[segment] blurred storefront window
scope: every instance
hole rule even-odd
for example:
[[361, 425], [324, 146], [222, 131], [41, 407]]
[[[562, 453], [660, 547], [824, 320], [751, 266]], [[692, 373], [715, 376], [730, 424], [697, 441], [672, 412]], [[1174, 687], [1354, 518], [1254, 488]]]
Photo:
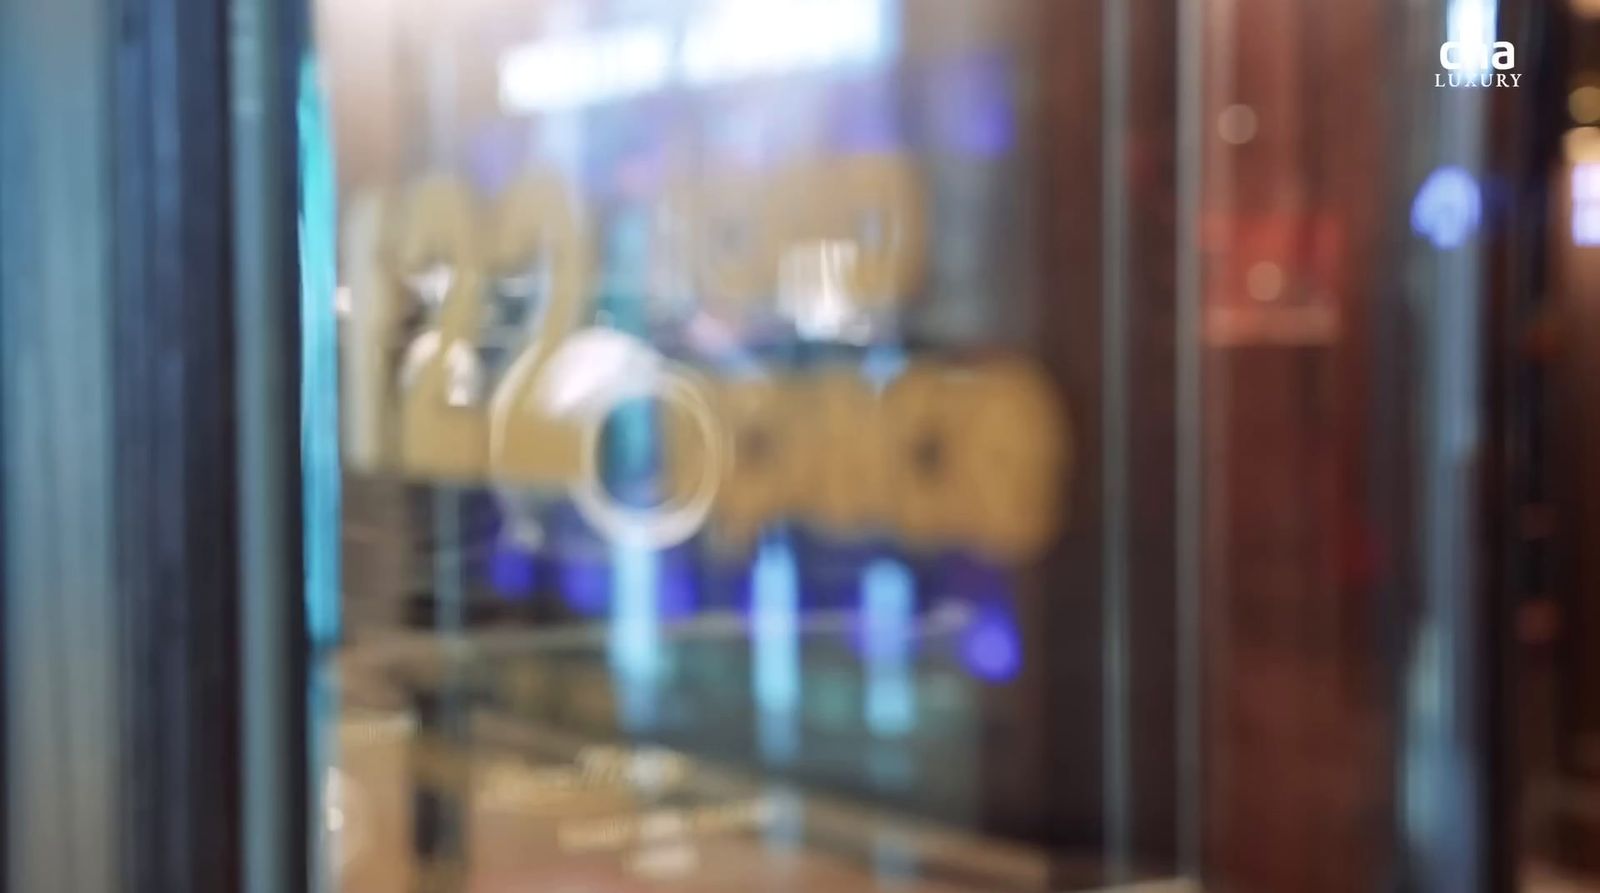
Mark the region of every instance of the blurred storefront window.
[[306, 394], [331, 415], [336, 379], [343, 493], [340, 598], [310, 603], [333, 708], [318, 746], [324, 869], [340, 890], [1087, 889], [1151, 881], [1269, 890], [1478, 889], [1506, 867], [1491, 848], [1490, 603], [1476, 483], [1499, 454], [1485, 439], [1483, 341], [1501, 299], [1485, 273], [1499, 253], [1495, 186], [1509, 162], [1487, 135], [1499, 94], [1438, 85], [1440, 64], [1482, 46], [1486, 72], [1516, 68], [1493, 50], [1517, 25], [1491, 2], [1423, 3], [1408, 16], [1383, 4], [962, 2], [955, 0], [592, 2], [484, 0], [468, 3], [316, 3], [319, 78], [301, 117], [330, 127], [329, 202], [309, 199], [303, 258], [330, 258], [305, 313], [337, 327], [337, 363]]
[[25, 893], [128, 891], [411, 893], [1258, 891], [1272, 892], [1563, 890], [1600, 864], [1600, 700], [1594, 397], [1600, 209], [1600, 20], [1588, 0], [1101, 0], [274, 0], [0, 3], [0, 503], [5, 872]]
[[[340, 645], [329, 659], [340, 697], [326, 768], [327, 860], [342, 889], [798, 889], [1039, 890], [1175, 877], [1177, 807], [1170, 496], [1150, 490], [1151, 514], [1128, 517], [1126, 458], [1112, 483], [1095, 458], [1112, 442], [1172, 469], [1171, 437], [1123, 426], [1111, 441], [1094, 407], [1109, 398], [1130, 413], [1102, 357], [1144, 370], [1170, 368], [1169, 348], [1124, 330], [1104, 344], [1102, 309], [1091, 242], [1074, 249], [1089, 269], [1064, 271], [1046, 243], [1072, 224], [1050, 189], [1100, 206], [1098, 187], [1051, 180], [1059, 165], [1094, 166], [1100, 147], [1061, 131], [1035, 32], [1070, 28], [1040, 3], [786, 2], [322, 4], [317, 27], [337, 159], [341, 253], [337, 288], [345, 505]], [[1126, 579], [1141, 560], [1166, 569], [1162, 580]]]

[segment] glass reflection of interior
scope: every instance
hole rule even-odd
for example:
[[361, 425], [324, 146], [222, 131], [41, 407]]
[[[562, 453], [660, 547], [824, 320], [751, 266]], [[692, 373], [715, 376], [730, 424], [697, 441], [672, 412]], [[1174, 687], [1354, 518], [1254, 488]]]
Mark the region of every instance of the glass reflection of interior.
[[[1061, 792], [1019, 788], [1018, 769], [1043, 770], [1049, 655], [1023, 621], [1062, 594], [1061, 539], [1071, 528], [1076, 424], [1044, 338], [1029, 219], [1031, 79], [1023, 2], [785, 2], [323, 4], [318, 34], [337, 140], [341, 221], [340, 308], [345, 497], [343, 644], [336, 662], [342, 704], [324, 802], [327, 858], [345, 891], [554, 889], [1045, 890], [1065, 871], [1085, 885], [1103, 877], [1098, 831], [1076, 839], [1047, 832]], [[1084, 815], [1101, 811], [1101, 793], [1077, 779]], [[1094, 722], [1057, 733], [1094, 741]]]
[[[1549, 262], [1516, 183], [1548, 174], [1534, 102], [1434, 88], [1440, 40], [1517, 39], [1529, 96], [1549, 96], [1557, 64], [1534, 48], [1532, 4], [1504, 0], [1060, 3], [1047, 0], [328, 0], [318, 4], [318, 48], [337, 148], [345, 565], [337, 733], [326, 741], [324, 860], [345, 891], [436, 890], [1091, 890], [1196, 877], [1238, 891], [1483, 890], [1506, 878], [1515, 836], [1504, 796], [1502, 650], [1527, 661], [1533, 777], [1585, 778], [1582, 715], [1557, 732], [1555, 656], [1538, 620], [1558, 610], [1537, 576], [1560, 562], [1497, 528], [1485, 550], [1476, 488], [1492, 477], [1496, 511], [1550, 512], [1539, 445], [1585, 418], [1542, 419], [1546, 381], [1482, 332], [1556, 325], [1520, 276]], [[1587, 88], [1576, 88], [1554, 229], [1581, 249], [1594, 233]], [[1579, 806], [1541, 794], [1526, 838], [1536, 855], [1584, 849]], [[1581, 361], [1550, 372], [1585, 406]], [[1500, 548], [1526, 558], [1527, 578], [1499, 574]], [[1583, 292], [1582, 253], [1554, 265]]]

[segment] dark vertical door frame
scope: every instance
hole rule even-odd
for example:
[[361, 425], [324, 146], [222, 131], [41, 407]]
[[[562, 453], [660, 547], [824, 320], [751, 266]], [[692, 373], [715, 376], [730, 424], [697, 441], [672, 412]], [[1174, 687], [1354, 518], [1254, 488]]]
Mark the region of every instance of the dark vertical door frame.
[[306, 654], [301, 565], [296, 93], [307, 16], [299, 0], [112, 0], [120, 19], [114, 59], [115, 311], [117, 558], [123, 625], [126, 712], [123, 835], [127, 888], [132, 893], [218, 893], [246, 889], [288, 893], [308, 888], [309, 798], [305, 688]]
[[125, 882], [130, 893], [208, 893], [238, 889], [240, 876], [238, 570], [233, 354], [226, 7], [216, 0], [111, 0], [118, 15], [113, 57], [114, 310], [113, 331], [116, 551], [123, 646], [124, 749], [122, 844]]
[[1548, 595], [1549, 543], [1521, 532], [1515, 522], [1526, 506], [1548, 504], [1550, 472], [1538, 465], [1560, 461], [1541, 438], [1551, 388], [1547, 370], [1530, 352], [1528, 333], [1549, 311], [1552, 298], [1547, 263], [1554, 234], [1550, 230], [1550, 169], [1560, 160], [1569, 62], [1562, 44], [1568, 29], [1561, 10], [1532, 0], [1509, 0], [1501, 4], [1499, 33], [1517, 46], [1519, 65], [1525, 72], [1519, 91], [1498, 90], [1492, 110], [1492, 156], [1504, 179], [1501, 214], [1491, 240], [1486, 403], [1492, 437], [1487, 444], [1483, 488], [1485, 526], [1483, 560], [1488, 593], [1483, 609], [1484, 645], [1491, 676], [1482, 693], [1484, 734], [1489, 743], [1487, 811], [1490, 820], [1487, 876], [1493, 890], [1515, 890], [1525, 852], [1524, 828], [1532, 827], [1523, 813], [1525, 783], [1520, 698], [1523, 683], [1518, 618], [1525, 597]]
[[307, 659], [301, 558], [296, 96], [306, 17], [300, 0], [108, 0], [119, 15], [114, 64], [115, 315], [114, 324], [117, 567], [123, 616], [125, 724], [122, 845], [129, 893], [219, 893], [247, 889], [287, 893], [308, 888], [309, 798], [305, 686]]

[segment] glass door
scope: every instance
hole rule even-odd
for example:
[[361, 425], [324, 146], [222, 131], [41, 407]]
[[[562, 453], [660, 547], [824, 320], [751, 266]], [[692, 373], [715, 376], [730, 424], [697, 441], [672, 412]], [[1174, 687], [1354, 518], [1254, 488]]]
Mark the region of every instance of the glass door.
[[316, 20], [337, 195], [337, 387], [342, 465], [342, 600], [310, 620], [332, 646], [320, 670], [331, 698], [321, 756], [326, 870], [338, 890], [1050, 890], [1175, 877], [1179, 818], [1172, 434], [1129, 407], [1172, 368], [1171, 294], [1129, 311], [1132, 263], [1171, 266], [1172, 245], [1087, 223], [1135, 207], [1130, 183], [1102, 189], [1089, 176], [1107, 151], [1055, 81], [1091, 83], [1104, 53], [1069, 39], [1101, 14], [1017, 1], [321, 3]]

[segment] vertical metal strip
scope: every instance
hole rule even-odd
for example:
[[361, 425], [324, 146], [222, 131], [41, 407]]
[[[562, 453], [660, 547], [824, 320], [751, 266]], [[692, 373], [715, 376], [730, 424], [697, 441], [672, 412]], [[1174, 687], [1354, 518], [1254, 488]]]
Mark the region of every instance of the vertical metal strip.
[[1128, 392], [1128, 194], [1126, 162], [1129, 92], [1130, 28], [1128, 0], [1107, 0], [1102, 4], [1103, 24], [1102, 95], [1102, 335], [1104, 360], [1102, 374], [1102, 455], [1103, 571], [1102, 608], [1104, 669], [1103, 724], [1103, 799], [1106, 822], [1105, 843], [1111, 881], [1119, 884], [1131, 876], [1131, 837], [1129, 747], [1128, 587]]
[[303, 632], [293, 622], [303, 582], [295, 537], [297, 504], [296, 345], [290, 338], [299, 287], [292, 269], [293, 243], [285, 232], [295, 194], [292, 141], [285, 132], [286, 106], [281, 54], [286, 40], [283, 13], [276, 0], [229, 0], [235, 274], [240, 531], [241, 647], [243, 654], [243, 766], [244, 890], [248, 893], [279, 893], [306, 889], [309, 880], [304, 862], [306, 819], [296, 808], [311, 780], [296, 769], [304, 764], [305, 741], [295, 744], [296, 710], [305, 708], [294, 682], [304, 671], [292, 665], [303, 653]]
[[[1481, 574], [1479, 487], [1484, 440], [1482, 405], [1486, 396], [1481, 359], [1486, 315], [1484, 247], [1477, 237], [1454, 246], [1411, 240], [1405, 260], [1417, 330], [1413, 347], [1421, 364], [1413, 393], [1417, 495], [1412, 507], [1420, 600], [1416, 614], [1405, 618], [1405, 647], [1398, 694], [1401, 707], [1397, 768], [1403, 887], [1425, 893], [1471, 893], [1489, 889], [1486, 855], [1488, 746], [1479, 697], [1487, 680], [1481, 606], [1488, 590]], [[1498, 0], [1436, 0], [1416, 6], [1406, 43], [1412, 127], [1431, 124], [1436, 138], [1417, 137], [1405, 188], [1451, 166], [1461, 172], [1475, 202], [1481, 202], [1488, 157], [1488, 90], [1436, 88], [1431, 79], [1441, 40], [1490, 44], [1496, 39]]]
[[[5, 359], [10, 327], [7, 320], [8, 290], [6, 263], [0, 248], [0, 893], [9, 890], [11, 829], [10, 810], [10, 704], [8, 662], [3, 656], [9, 649], [8, 618], [11, 608], [8, 562], [9, 539], [7, 518], [9, 507], [7, 482], [10, 475], [9, 443], [4, 433], [9, 416], [7, 393], [10, 376]], [[3, 56], [0, 56], [0, 246], [11, 242], [6, 210], [7, 193], [15, 188], [8, 186], [5, 170], [10, 169], [11, 153], [3, 135], [12, 131], [8, 94], [11, 89]], [[0, 4], [0, 23], [5, 23], [10, 13]], [[0, 37], [0, 54], [6, 50], [4, 39]]]
[[1175, 154], [1177, 198], [1176, 259], [1176, 460], [1175, 572], [1177, 733], [1177, 867], [1179, 876], [1197, 880], [1201, 877], [1202, 763], [1201, 700], [1203, 696], [1201, 636], [1203, 584], [1203, 373], [1203, 271], [1199, 243], [1205, 167], [1204, 110], [1204, 14], [1211, 0], [1190, 0], [1178, 3]]

